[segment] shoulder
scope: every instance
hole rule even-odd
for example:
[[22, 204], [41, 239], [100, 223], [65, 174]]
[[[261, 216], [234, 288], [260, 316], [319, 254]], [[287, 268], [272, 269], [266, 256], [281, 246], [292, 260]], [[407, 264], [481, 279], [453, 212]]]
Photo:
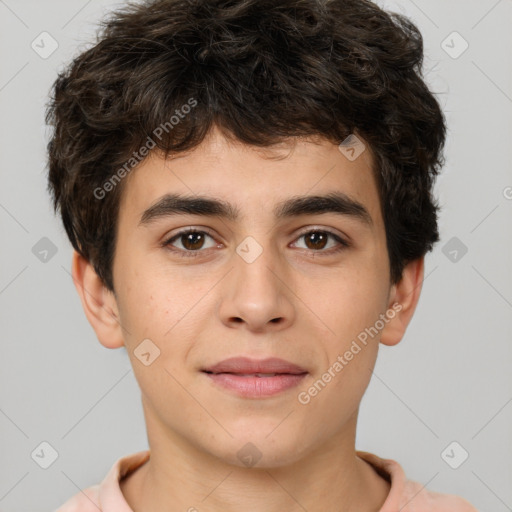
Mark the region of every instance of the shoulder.
[[384, 459], [367, 452], [357, 451], [357, 455], [371, 465], [375, 470], [379, 474], [391, 484], [389, 495], [381, 508], [379, 512], [396, 512], [397, 509], [403, 512], [479, 512], [469, 502], [459, 496], [434, 492], [426, 489], [424, 485], [407, 479], [401, 466], [398, 462], [392, 459]]
[[120, 481], [147, 461], [149, 460], [150, 454], [149, 449], [119, 458], [113, 465], [103, 480], [100, 484], [94, 485], [80, 491], [67, 501], [59, 508], [54, 512], [133, 512], [126, 501], [120, 487]]
[[94, 485], [79, 492], [54, 511], [57, 512], [97, 512], [102, 509], [99, 506], [99, 485]]
[[479, 512], [468, 501], [461, 497], [456, 495], [446, 494], [430, 491], [418, 482], [407, 480], [405, 486], [402, 500], [404, 512], [414, 511], [421, 512], [443, 512], [447, 511], [456, 512]]

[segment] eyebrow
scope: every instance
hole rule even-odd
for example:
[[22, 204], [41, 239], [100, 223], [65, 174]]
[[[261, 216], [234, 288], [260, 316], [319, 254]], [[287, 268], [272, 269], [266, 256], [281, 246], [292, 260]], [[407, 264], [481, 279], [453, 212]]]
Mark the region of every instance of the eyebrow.
[[[371, 227], [373, 223], [372, 218], [367, 209], [359, 202], [340, 192], [333, 192], [326, 195], [298, 196], [292, 197], [277, 204], [274, 210], [274, 215], [278, 220], [301, 215], [311, 215], [329, 213], [334, 213], [353, 218]], [[160, 219], [175, 215], [188, 214], [223, 218], [235, 222], [240, 216], [240, 211], [238, 207], [219, 199], [203, 196], [192, 196], [177, 194], [166, 194], [142, 213], [139, 225], [144, 225]]]

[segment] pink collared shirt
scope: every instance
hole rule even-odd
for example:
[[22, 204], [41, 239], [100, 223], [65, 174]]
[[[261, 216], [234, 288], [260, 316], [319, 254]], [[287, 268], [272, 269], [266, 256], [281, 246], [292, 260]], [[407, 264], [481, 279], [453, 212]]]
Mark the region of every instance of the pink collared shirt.
[[[398, 462], [390, 459], [383, 459], [369, 452], [356, 451], [357, 456], [369, 463], [378, 473], [389, 480], [391, 484], [390, 492], [379, 512], [478, 512], [471, 504], [461, 497], [428, 491], [421, 484], [406, 479], [403, 469]], [[119, 483], [121, 479], [142, 465], [149, 459], [151, 451], [147, 450], [123, 457], [117, 460], [101, 483], [90, 487], [76, 494], [54, 512], [133, 512], [123, 496]]]

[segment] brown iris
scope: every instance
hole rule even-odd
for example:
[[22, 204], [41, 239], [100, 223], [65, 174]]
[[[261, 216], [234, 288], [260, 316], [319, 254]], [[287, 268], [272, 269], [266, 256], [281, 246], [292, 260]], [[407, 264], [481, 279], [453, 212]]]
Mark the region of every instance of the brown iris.
[[184, 247], [189, 250], [196, 250], [201, 248], [204, 243], [204, 234], [197, 232], [185, 234], [181, 236], [181, 240]]
[[306, 246], [311, 249], [323, 249], [326, 245], [328, 239], [328, 235], [323, 232], [313, 232], [303, 235], [306, 242]]

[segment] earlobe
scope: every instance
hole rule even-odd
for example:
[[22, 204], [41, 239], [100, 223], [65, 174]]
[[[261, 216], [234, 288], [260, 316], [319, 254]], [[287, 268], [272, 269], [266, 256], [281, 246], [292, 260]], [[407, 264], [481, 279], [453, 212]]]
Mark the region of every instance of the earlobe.
[[90, 262], [74, 250], [72, 262], [72, 275], [75, 286], [80, 297], [83, 309], [88, 320], [95, 332], [101, 344], [107, 348], [118, 348], [124, 345], [117, 304], [114, 294], [106, 288], [102, 281], [97, 274]]
[[412, 318], [420, 297], [424, 275], [424, 256], [407, 264], [404, 268], [401, 280], [392, 286], [388, 306], [388, 313], [387, 315], [390, 319], [382, 331], [380, 342], [385, 345], [392, 346], [398, 344], [404, 336], [406, 329]]

